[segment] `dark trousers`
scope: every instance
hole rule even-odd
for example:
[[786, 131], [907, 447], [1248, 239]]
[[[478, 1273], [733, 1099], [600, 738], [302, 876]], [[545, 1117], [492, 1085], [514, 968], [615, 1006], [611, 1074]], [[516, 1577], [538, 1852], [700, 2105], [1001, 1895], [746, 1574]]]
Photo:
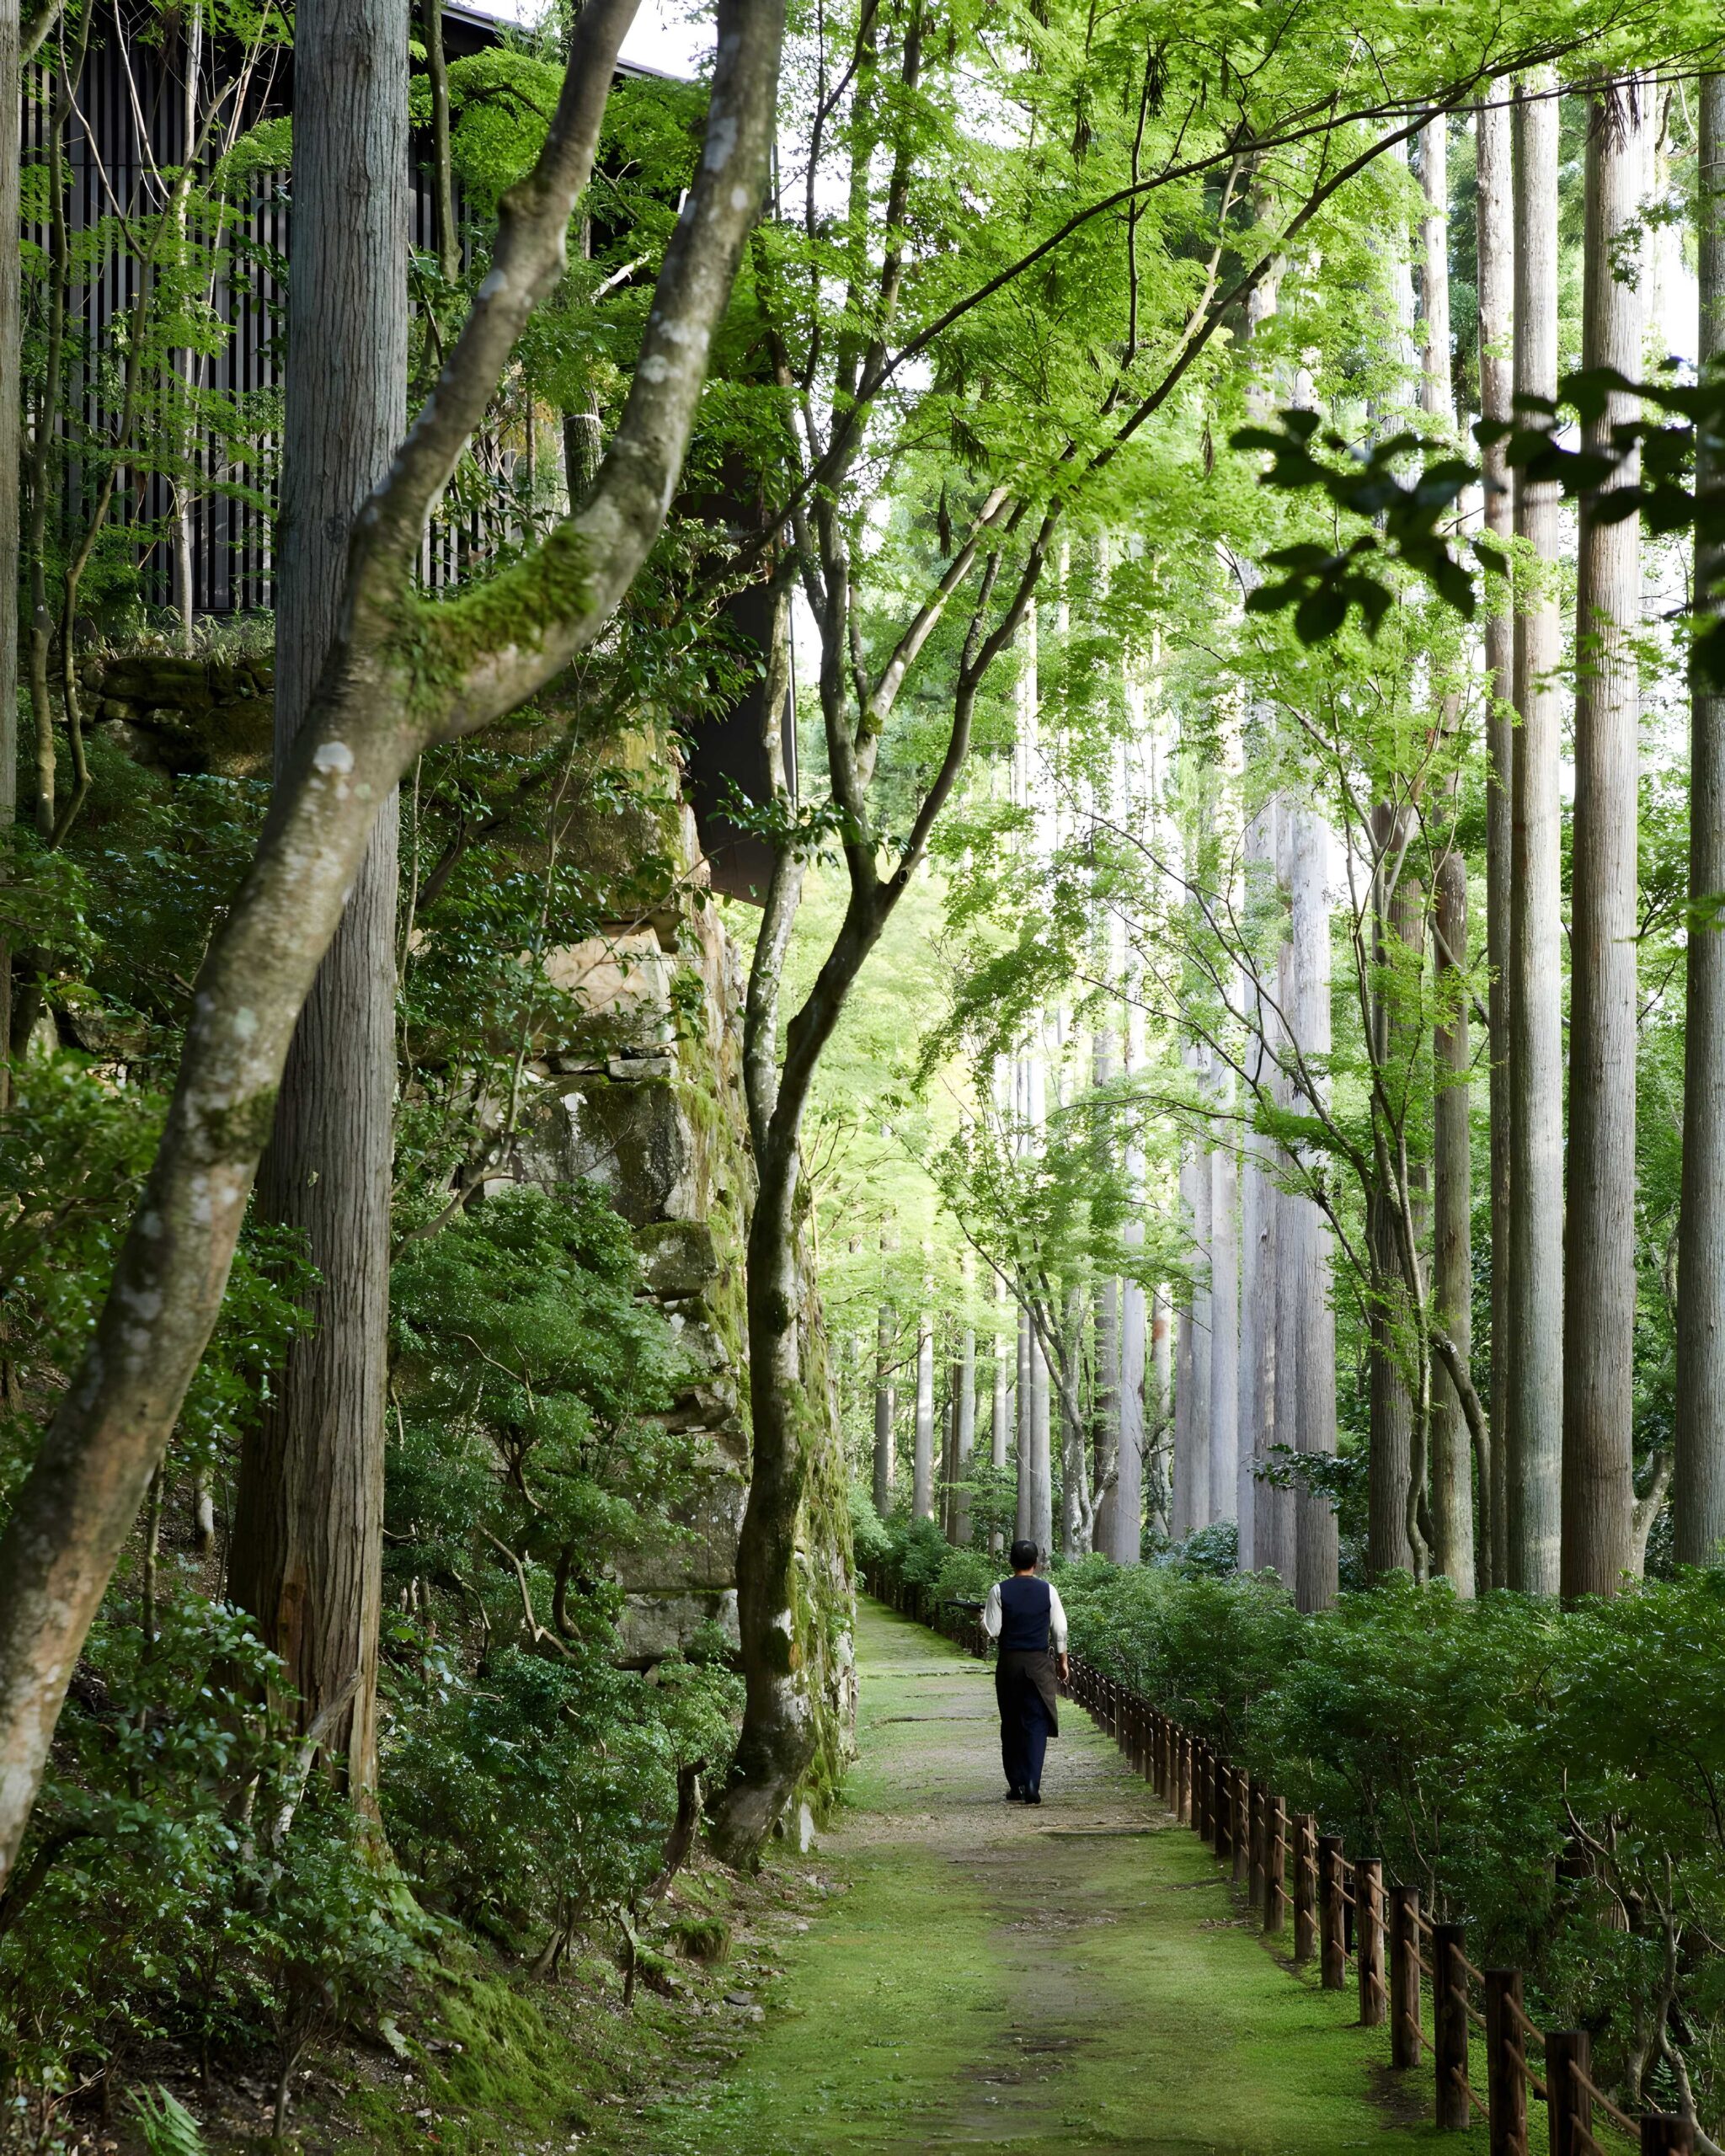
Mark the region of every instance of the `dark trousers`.
[[997, 1668], [996, 1674], [996, 1699], [1001, 1717], [1002, 1764], [1008, 1787], [1023, 1791], [1039, 1792], [1047, 1743], [1055, 1725], [1033, 1676], [1023, 1668]]

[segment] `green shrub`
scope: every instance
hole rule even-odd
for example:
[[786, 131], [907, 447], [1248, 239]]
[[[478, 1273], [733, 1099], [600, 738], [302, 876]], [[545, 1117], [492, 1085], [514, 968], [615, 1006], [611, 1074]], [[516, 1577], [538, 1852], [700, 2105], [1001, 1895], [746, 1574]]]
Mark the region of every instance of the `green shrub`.
[[149, 1630], [122, 1593], [111, 1595], [88, 1644], [0, 1932], [0, 2076], [11, 2105], [51, 2116], [63, 2089], [165, 2040], [200, 2056], [266, 2057], [282, 2073], [318, 2031], [366, 2015], [419, 1953], [417, 1936], [349, 1807], [308, 1774], [297, 1736], [265, 1702], [281, 1673], [238, 1613], [179, 1590], [159, 1598]]

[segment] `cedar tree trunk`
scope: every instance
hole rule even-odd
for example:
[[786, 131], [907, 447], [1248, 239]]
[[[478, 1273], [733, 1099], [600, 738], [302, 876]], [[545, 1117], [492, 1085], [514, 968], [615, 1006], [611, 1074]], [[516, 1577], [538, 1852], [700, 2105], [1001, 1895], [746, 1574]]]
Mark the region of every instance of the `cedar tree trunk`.
[[[1451, 845], [1439, 857], [1434, 875], [1434, 975], [1433, 1182], [1434, 1217], [1432, 1290], [1439, 1319], [1464, 1358], [1471, 1353], [1471, 1064], [1466, 978], [1467, 955], [1467, 878], [1465, 857]], [[1434, 1537], [1434, 1566], [1463, 1598], [1473, 1596], [1476, 1573], [1471, 1446], [1463, 1406], [1440, 1357], [1432, 1367], [1431, 1499]], [[1422, 294], [1425, 333], [1421, 403], [1425, 413], [1454, 427], [1448, 247], [1447, 115], [1439, 115], [1423, 131], [1421, 177], [1426, 200]], [[1453, 734], [1459, 717], [1459, 697], [1445, 698], [1445, 731]], [[1455, 789], [1446, 789], [1452, 814]]]
[[[1692, 926], [1687, 941], [1685, 1077], [1678, 1310], [1676, 1454], [1674, 1494], [1675, 1552], [1680, 1562], [1716, 1563], [1725, 1548], [1725, 927], [1717, 895], [1725, 889], [1725, 691], [1697, 679], [1691, 686], [1690, 894], [1691, 905], [1706, 907], [1706, 926]], [[1698, 203], [1701, 364], [1725, 356], [1725, 74], [1713, 73], [1701, 79]], [[1725, 547], [1697, 546], [1695, 580], [1699, 594], [1725, 573]], [[1696, 486], [1718, 488], [1725, 475], [1705, 453]]]
[[[1559, 539], [1558, 486], [1519, 472], [1515, 486], [1516, 529], [1535, 560], [1518, 592], [1514, 641], [1514, 700], [1519, 727], [1514, 751], [1510, 975], [1511, 1188], [1508, 1324], [1510, 1378], [1506, 1429], [1509, 1586], [1527, 1593], [1558, 1593], [1564, 1367], [1552, 1344], [1562, 1338], [1563, 1106], [1560, 812], [1561, 704], [1556, 674], [1562, 656], [1560, 611], [1554, 583]], [[1558, 106], [1554, 70], [1531, 70], [1518, 87], [1514, 117], [1515, 392], [1555, 398], [1557, 373]]]
[[[1636, 1166], [1639, 685], [1635, 641], [1642, 607], [1638, 520], [1606, 523], [1586, 499], [1581, 505], [1577, 612], [1578, 660], [1572, 852], [1570, 1058], [1566, 1234], [1561, 1582], [1564, 1597], [1613, 1594], [1633, 1562], [1633, 1340], [1636, 1305]], [[1643, 311], [1638, 286], [1617, 272], [1626, 231], [1638, 216], [1644, 150], [1637, 86], [1631, 82], [1589, 99], [1586, 159], [1583, 367], [1611, 367], [1633, 381], [1640, 367]], [[1584, 446], [1609, 449], [1611, 428], [1633, 417], [1633, 400], [1617, 395], [1584, 430]], [[1632, 483], [1632, 467], [1612, 483]]]
[[873, 1418], [873, 1495], [877, 1511], [884, 1519], [892, 1510], [895, 1466], [894, 1434], [896, 1405], [895, 1389], [891, 1374], [895, 1331], [894, 1314], [889, 1305], [883, 1304], [878, 1312]]
[[[388, 1316], [389, 1203], [392, 1176], [398, 824], [393, 793], [382, 804], [364, 862], [295, 1031], [258, 1192], [263, 1217], [294, 1232], [316, 1272], [306, 1328], [293, 1340], [264, 1412], [242, 1446], [231, 1560], [231, 1591], [282, 1662], [302, 1732], [348, 1691], [325, 1742], [359, 1792], [374, 1786]], [[296, 122], [282, 502], [278, 550], [275, 766], [280, 783], [337, 631], [352, 520], [386, 472], [404, 425], [408, 332], [408, 0], [302, 0], [295, 20]]]
[[[1481, 1526], [1477, 1579], [1483, 1588], [1508, 1584], [1506, 1433], [1509, 1422], [1510, 1319], [1509, 1287], [1512, 1097], [1510, 1084], [1512, 812], [1514, 748], [1513, 610], [1501, 600], [1489, 615], [1484, 629], [1487, 680], [1486, 829], [1487, 952], [1488, 971], [1491, 1303], [1490, 1459], [1477, 1460]], [[1510, 113], [1503, 104], [1488, 101], [1477, 112], [1478, 349], [1482, 416], [1490, 421], [1512, 418], [1514, 242]], [[1499, 440], [1482, 450], [1483, 516], [1487, 530], [1501, 541], [1514, 534], [1513, 494], [1505, 445]]]
[[[1300, 1455], [1332, 1455], [1336, 1449], [1335, 1322], [1331, 1295], [1331, 1231], [1316, 1201], [1304, 1196], [1284, 1196], [1281, 1200], [1284, 1235], [1291, 1229], [1292, 1252], [1277, 1252], [1299, 1348], [1287, 1396], [1293, 1407], [1291, 1441]], [[1332, 1049], [1330, 913], [1326, 880], [1328, 828], [1315, 809], [1300, 805], [1289, 808], [1290, 997], [1286, 1017], [1292, 1039], [1311, 1073], [1314, 1091]], [[1300, 1483], [1294, 1492], [1294, 1589], [1298, 1607], [1308, 1611], [1327, 1608], [1338, 1593], [1338, 1534], [1335, 1513], [1328, 1497]], [[1294, 1100], [1297, 1111], [1313, 1115], [1322, 1105], [1301, 1089]]]

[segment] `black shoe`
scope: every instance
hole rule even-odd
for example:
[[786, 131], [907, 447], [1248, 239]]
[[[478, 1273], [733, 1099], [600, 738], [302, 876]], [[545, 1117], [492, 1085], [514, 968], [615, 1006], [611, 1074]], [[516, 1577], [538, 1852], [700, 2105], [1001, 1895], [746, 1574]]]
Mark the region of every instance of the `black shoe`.
[[1022, 1802], [1026, 1801], [1025, 1792], [1015, 1786], [1007, 1790], [1004, 1801]]
[[1023, 1801], [1033, 1806], [1039, 1806], [1042, 1801], [1039, 1790], [1026, 1790], [1023, 1795]]

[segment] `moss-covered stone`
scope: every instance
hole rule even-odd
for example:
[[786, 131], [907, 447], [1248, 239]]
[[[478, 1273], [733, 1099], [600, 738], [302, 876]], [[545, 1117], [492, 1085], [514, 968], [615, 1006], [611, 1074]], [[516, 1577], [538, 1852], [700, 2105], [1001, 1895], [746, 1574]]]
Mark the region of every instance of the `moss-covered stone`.
[[[714, 910], [697, 899], [698, 846], [676, 787], [674, 758], [654, 733], [616, 734], [590, 751], [638, 782], [627, 817], [573, 817], [559, 837], [563, 852], [615, 894], [616, 931], [550, 957], [547, 969], [588, 1016], [541, 1049], [547, 1076], [516, 1151], [516, 1173], [550, 1187], [579, 1178], [598, 1182], [635, 1232], [644, 1289], [666, 1313], [688, 1353], [689, 1379], [668, 1420], [693, 1436], [703, 1466], [671, 1536], [650, 1541], [624, 1561], [626, 1656], [649, 1662], [712, 1620], [735, 1637], [735, 1549], [746, 1497], [749, 1433], [745, 1253], [755, 1182], [741, 1068], [742, 960]], [[793, 1662], [807, 1673], [815, 1716], [815, 1754], [789, 1825], [793, 1832], [829, 1812], [852, 1750], [856, 1704], [847, 1486], [824, 1324], [807, 1240], [799, 1246], [796, 1305], [785, 1314], [798, 1338], [803, 1381], [800, 1435], [807, 1470], [807, 1496], [799, 1524]], [[586, 786], [574, 793], [600, 800], [606, 789]]]

